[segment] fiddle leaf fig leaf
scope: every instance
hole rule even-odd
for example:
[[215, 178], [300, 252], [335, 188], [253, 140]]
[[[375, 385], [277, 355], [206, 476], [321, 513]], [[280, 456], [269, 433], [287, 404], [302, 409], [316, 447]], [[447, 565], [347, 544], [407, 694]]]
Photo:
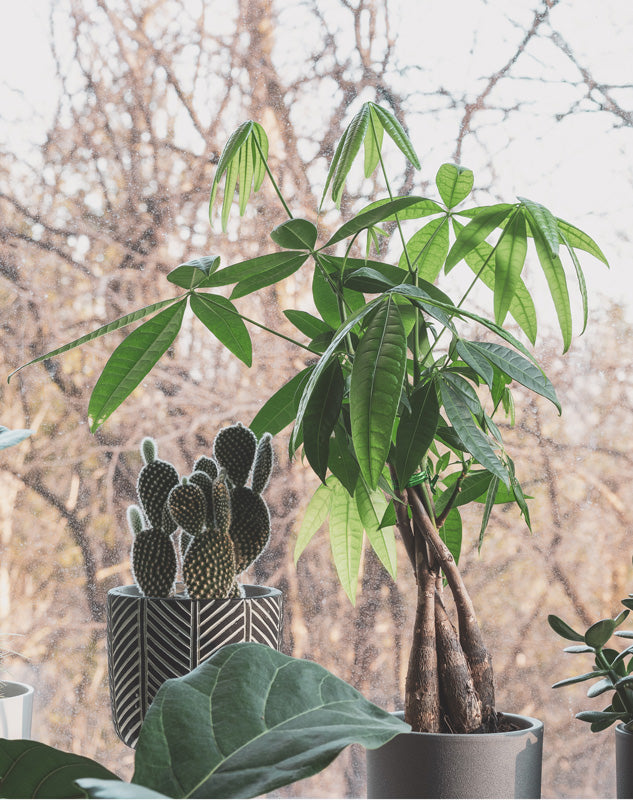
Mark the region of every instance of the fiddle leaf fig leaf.
[[252, 797], [270, 792], [281, 786], [312, 775], [324, 768], [349, 744], [356, 743], [371, 749], [380, 746], [410, 727], [366, 700], [361, 694], [316, 663], [292, 658], [264, 645], [253, 643], [241, 643], [224, 646], [187, 676], [165, 681], [149, 710], [138, 741], [133, 781], [173, 797]]
[[451, 209], [464, 200], [472, 190], [474, 179], [474, 175], [471, 169], [448, 163], [442, 165], [439, 169], [436, 176], [436, 184], [441, 197], [447, 208]]
[[180, 329], [186, 305], [186, 299], [182, 299], [153, 317], [127, 336], [115, 350], [106, 364], [94, 388], [89, 402], [88, 413], [91, 432], [95, 432], [141, 382], [173, 342]]

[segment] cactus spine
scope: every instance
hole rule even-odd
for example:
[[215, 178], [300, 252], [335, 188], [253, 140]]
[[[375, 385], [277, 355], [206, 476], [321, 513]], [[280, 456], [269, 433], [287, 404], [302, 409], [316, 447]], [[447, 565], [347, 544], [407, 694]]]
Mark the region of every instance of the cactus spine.
[[[252, 564], [265, 548], [270, 535], [270, 514], [261, 494], [268, 482], [273, 465], [273, 452], [270, 434], [264, 434], [258, 444], [255, 434], [241, 423], [221, 429], [215, 438], [213, 450], [215, 459], [203, 455], [196, 460], [192, 474], [181, 479], [172, 464], [158, 459], [156, 442], [148, 436], [141, 443], [143, 466], [139, 474], [137, 492], [140, 506], [133, 505], [128, 508], [128, 520], [134, 539], [132, 549], [132, 570], [139, 589], [145, 595], [163, 597], [173, 594], [179, 563], [190, 598], [211, 598], [242, 597], [242, 590], [235, 577]], [[251, 486], [245, 486], [251, 475]]]

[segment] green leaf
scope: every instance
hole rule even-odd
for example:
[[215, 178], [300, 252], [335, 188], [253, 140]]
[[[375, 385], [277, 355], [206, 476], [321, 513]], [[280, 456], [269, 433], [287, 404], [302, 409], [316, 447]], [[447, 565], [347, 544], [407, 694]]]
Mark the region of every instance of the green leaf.
[[622, 714], [618, 712], [590, 711], [580, 712], [574, 716], [578, 719], [592, 723], [592, 732], [598, 732], [605, 729], [622, 718]]
[[318, 336], [334, 331], [332, 327], [318, 318], [304, 311], [290, 309], [283, 312], [286, 317], [298, 330], [312, 340]]
[[574, 250], [570, 245], [564, 234], [561, 233], [561, 238], [570, 256], [575, 269], [580, 291], [583, 311], [583, 324], [581, 334], [586, 330], [588, 319], [588, 300], [586, 283], [583, 271], [578, 258]]
[[220, 263], [220, 256], [209, 256], [191, 260], [178, 266], [167, 275], [167, 280], [172, 283], [180, 287], [188, 290], [205, 285], [205, 281], [216, 271]]
[[274, 436], [291, 423], [295, 418], [302, 389], [307, 381], [312, 371], [313, 367], [307, 367], [292, 378], [270, 397], [260, 409], [249, 426], [259, 439], [263, 433], [268, 432]]
[[586, 645], [573, 645], [568, 647], [564, 648], [563, 652], [575, 654], [595, 653], [595, 649]]
[[289, 263], [301, 259], [305, 261], [307, 257], [307, 253], [300, 251], [285, 251], [266, 254], [231, 265], [212, 274], [205, 282], [205, 288], [211, 288], [230, 285], [283, 267]]
[[168, 796], [151, 790], [142, 786], [118, 780], [107, 780], [92, 778], [81, 778], [75, 782], [88, 794], [82, 796], [87, 796], [93, 798], [109, 798], [125, 800], [127, 798], [133, 798], [136, 800], [158, 798], [167, 798]]
[[439, 420], [439, 407], [435, 385], [432, 381], [417, 388], [410, 398], [410, 410], [406, 409], [402, 412], [396, 436], [395, 456], [394, 464], [400, 487], [405, 487], [410, 478], [420, 465], [434, 438]]
[[381, 522], [387, 509], [388, 505], [383, 493], [379, 490], [370, 493], [362, 480], [357, 483], [354, 495], [361, 521], [370, 544], [381, 562], [394, 581], [397, 573], [397, 556], [395, 535], [392, 527], [382, 527]]
[[373, 109], [370, 109], [370, 126], [364, 140], [364, 175], [368, 179], [374, 171], [379, 162], [382, 144], [383, 140], [384, 130], [379, 118]]
[[584, 636], [574, 630], [566, 623], [558, 617], [550, 614], [547, 619], [550, 626], [559, 636], [568, 640], [581, 642], [585, 642]]
[[334, 430], [334, 437], [330, 440], [329, 447], [329, 455], [328, 466], [333, 475], [341, 482], [349, 494], [353, 495], [358, 481], [359, 471], [359, 467], [354, 455], [352, 446], [344, 426], [339, 418]]
[[176, 797], [254, 797], [314, 774], [326, 767], [344, 747], [356, 742], [369, 749], [378, 747], [410, 728], [392, 715], [369, 703], [360, 693], [315, 663], [292, 658], [264, 645], [241, 642], [223, 647], [184, 678], [168, 680], [160, 689], [142, 728], [136, 752], [136, 766], [133, 781]]
[[399, 267], [404, 270], [408, 268], [408, 261], [410, 261], [420, 278], [432, 283], [436, 280], [441, 271], [449, 249], [449, 236], [447, 220], [445, 215], [428, 223], [410, 238], [399, 260]]
[[534, 223], [531, 227], [534, 235], [534, 228], [537, 228], [542, 238], [546, 243], [552, 257], [557, 257], [559, 250], [559, 236], [557, 220], [547, 208], [538, 203], [529, 200], [523, 197], [517, 198], [528, 212], [530, 220]]
[[10, 373], [6, 382], [10, 382], [11, 377], [26, 367], [43, 361], [64, 353], [72, 349], [116, 330], [118, 330], [143, 318], [150, 315], [156, 311], [177, 303], [179, 298], [170, 298], [170, 299], [149, 305], [100, 327], [92, 332], [45, 354], [37, 357], [26, 363]]
[[396, 145], [407, 159], [416, 169], [420, 169], [420, 162], [411, 142], [407, 134], [397, 118], [381, 106], [371, 103], [372, 110], [380, 121], [384, 129]]
[[440, 528], [439, 533], [442, 539], [449, 549], [454, 558], [458, 564], [461, 551], [462, 537], [462, 525], [461, 516], [456, 508], [452, 508], [448, 514], [444, 525]]
[[330, 436], [339, 417], [344, 393], [344, 378], [338, 359], [334, 358], [329, 363], [320, 376], [314, 388], [306, 408], [303, 423], [304, 450], [307, 460], [317, 476], [324, 482], [328, 465]]
[[[335, 288], [337, 280], [332, 276], [329, 281], [320, 269], [314, 269], [312, 285], [312, 293], [316, 308], [325, 322], [335, 330], [341, 325], [340, 312]], [[342, 295], [344, 300], [343, 305], [349, 311], [354, 312], [365, 306], [365, 299], [361, 293], [348, 289], [342, 289]], [[328, 260], [321, 256], [318, 260], [327, 265]]]
[[461, 260], [486, 239], [489, 234], [504, 221], [515, 206], [508, 204], [499, 204], [479, 209], [476, 215], [465, 227], [461, 229], [446, 259], [445, 266], [446, 274]]
[[470, 193], [473, 187], [474, 177], [472, 170], [457, 165], [446, 163], [441, 166], [438, 171], [436, 177], [436, 184], [441, 197], [446, 206], [450, 209], [454, 207], [464, 200]]
[[334, 563], [340, 582], [350, 601], [354, 606], [360, 570], [360, 564], [363, 545], [363, 527], [355, 500], [337, 479], [331, 477], [328, 484], [332, 486], [332, 497], [329, 520], [329, 530], [331, 550]]
[[[417, 202], [412, 205], [398, 211], [397, 218], [401, 221], [414, 219], [418, 219], [435, 214], [446, 214], [445, 210], [435, 201], [425, 198], [419, 198]], [[395, 200], [406, 196], [393, 196], [395, 197], [383, 198], [367, 205], [362, 210], [363, 213], [385, 205]], [[384, 222], [396, 220], [396, 214], [391, 214], [382, 221]]]
[[239, 212], [241, 217], [244, 213], [250, 196], [254, 169], [254, 159], [257, 155], [257, 151], [254, 152], [250, 142], [248, 142], [239, 150], [238, 161], [239, 204]]
[[611, 637], [615, 630], [615, 623], [613, 619], [603, 619], [592, 625], [586, 632], [584, 638], [586, 644], [597, 649], [603, 647]]
[[352, 437], [361, 472], [371, 490], [376, 488], [389, 451], [394, 420], [397, 412], [405, 373], [407, 348], [405, 332], [397, 305], [392, 298], [382, 302], [368, 324], [355, 354], [350, 383], [350, 416]]
[[364, 210], [342, 225], [327, 242], [324, 247], [331, 246], [372, 226], [383, 221], [388, 217], [398, 213], [402, 210], [419, 203], [423, 198], [415, 196], [406, 196], [397, 198], [374, 208], [368, 211]]
[[18, 739], [14, 740], [0, 739], [0, 783], [2, 796], [8, 798], [76, 798], [85, 797], [85, 793], [77, 789], [73, 782], [80, 778], [99, 778], [117, 780], [117, 776], [93, 760], [71, 753], [65, 752], [35, 741]]
[[300, 527], [294, 549], [294, 563], [296, 564], [300, 556], [315, 534], [323, 524], [329, 515], [332, 501], [332, 491], [329, 486], [322, 484], [317, 489], [309, 502]]
[[297, 218], [293, 218], [274, 228], [270, 235], [271, 239], [281, 247], [292, 250], [299, 250], [301, 249], [312, 250], [316, 242], [317, 236], [317, 229], [314, 224], [305, 219]]
[[552, 685], [552, 688], [557, 688], [591, 680], [606, 674], [606, 670], [596, 670], [559, 681]]
[[442, 401], [450, 422], [469, 453], [484, 467], [494, 475], [498, 476], [505, 484], [509, 486], [509, 477], [506, 468], [498, 458], [488, 438], [476, 423], [469, 408], [462, 395], [443, 376], [440, 384]]
[[554, 304], [562, 334], [564, 347], [563, 352], [567, 351], [571, 343], [572, 325], [571, 310], [566, 278], [559, 255], [552, 255], [549, 243], [544, 237], [540, 229], [531, 216], [528, 216], [528, 223], [532, 232], [539, 261], [545, 275]]
[[549, 380], [537, 366], [518, 353], [502, 345], [488, 342], [469, 342], [471, 346], [508, 376], [527, 388], [551, 401], [561, 413], [561, 407], [553, 386]]
[[460, 358], [483, 379], [488, 386], [492, 388], [494, 380], [494, 371], [489, 360], [475, 347], [472, 346], [472, 343], [462, 339], [457, 339], [456, 344], [456, 350]]
[[195, 315], [216, 338], [246, 365], [250, 367], [252, 363], [252, 345], [249, 333], [239, 313], [231, 301], [219, 295], [209, 294], [193, 293], [190, 298], [191, 309]]
[[521, 284], [521, 273], [524, 265], [527, 252], [527, 239], [525, 218], [518, 210], [511, 218], [504, 230], [495, 249], [495, 267], [494, 300], [495, 320], [498, 325], [502, 325], [510, 308], [514, 297]]
[[[471, 502], [480, 500], [483, 497], [487, 496], [488, 487], [492, 478], [491, 473], [485, 470], [479, 470], [471, 473], [464, 478], [461, 483], [460, 490], [454, 501], [454, 506], [466, 505]], [[448, 476], [443, 480], [447, 487], [434, 501], [436, 514], [441, 514], [444, 510], [453, 492], [454, 485], [461, 474], [461, 470]]]
[[105, 366], [93, 390], [88, 407], [90, 430], [94, 433], [139, 384], [171, 345], [180, 329], [187, 301], [183, 299], [175, 303], [146, 322], [126, 337], [113, 352]]
[[572, 248], [576, 248], [584, 250], [600, 260], [609, 268], [608, 261], [599, 247], [593, 239], [584, 232], [564, 220], [557, 218], [556, 220], [559, 233], [561, 234], [561, 240], [566, 240]]
[[16, 445], [32, 435], [35, 431], [28, 429], [16, 429], [12, 430], [0, 425], [0, 450]]
[[[307, 253], [300, 253], [279, 263], [275, 266], [266, 270], [250, 276], [239, 281], [231, 293], [231, 298], [234, 299], [245, 296], [267, 286], [277, 283], [283, 280], [298, 271], [310, 255]], [[296, 251], [285, 251], [281, 255], [291, 256]]]
[[614, 685], [610, 678], [607, 676], [588, 689], [587, 693], [587, 697], [592, 698], [596, 697], [608, 691], [614, 690]]
[[493, 475], [490, 482], [486, 496], [486, 500], [480, 530], [478, 545], [478, 550], [480, 553], [483, 543], [484, 537], [489, 521], [493, 506], [495, 505], [496, 497], [499, 484], [499, 478], [495, 475]]
[[354, 117], [345, 131], [338, 145], [326, 179], [326, 183], [320, 205], [323, 204], [330, 182], [332, 182], [332, 199], [339, 208], [345, 181], [368, 129], [370, 114], [370, 108], [366, 102]]

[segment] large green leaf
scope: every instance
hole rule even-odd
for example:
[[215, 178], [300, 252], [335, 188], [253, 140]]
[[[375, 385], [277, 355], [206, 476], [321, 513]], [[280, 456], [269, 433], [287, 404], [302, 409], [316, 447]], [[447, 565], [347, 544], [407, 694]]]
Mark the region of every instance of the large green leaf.
[[304, 249], [308, 250], [312, 250], [317, 238], [317, 230], [314, 224], [307, 220], [299, 218], [293, 218], [274, 228], [270, 235], [271, 239], [281, 247], [292, 250]]
[[26, 367], [54, 357], [109, 333], [122, 328], [152, 314], [157, 311], [165, 308], [177, 302], [180, 298], [170, 298], [170, 299], [158, 302], [142, 308], [136, 311], [119, 318], [93, 331], [54, 350], [48, 352], [31, 360], [10, 373], [7, 379], [10, 382], [11, 377]]
[[604, 647], [613, 634], [616, 626], [613, 619], [602, 619], [589, 627], [585, 633], [584, 638], [586, 644], [597, 649]]
[[85, 793], [77, 788], [74, 781], [80, 778], [93, 778], [117, 780], [117, 776], [93, 760], [72, 753], [68, 753], [38, 742], [29, 740], [12, 740], [0, 739], [0, 795], [5, 798], [78, 798], [85, 797]]
[[447, 163], [441, 166], [438, 171], [436, 177], [436, 184], [443, 201], [449, 209], [453, 208], [465, 199], [472, 190], [474, 179], [473, 170], [453, 164]]
[[518, 210], [511, 218], [508, 224], [504, 229], [495, 251], [495, 271], [494, 298], [495, 320], [497, 324], [502, 325], [521, 282], [521, 273], [524, 265], [527, 252], [527, 240], [525, 218]]
[[406, 335], [397, 305], [391, 297], [383, 301], [369, 322], [354, 357], [350, 386], [350, 416], [352, 437], [361, 472], [371, 489], [375, 489], [384, 466], [391, 442], [392, 429], [399, 403], [406, 366]]
[[443, 216], [429, 222], [409, 239], [399, 261], [399, 267], [407, 270], [409, 262], [420, 277], [430, 283], [434, 282], [440, 274], [449, 249], [449, 237], [447, 217]]
[[138, 741], [133, 781], [174, 797], [253, 797], [314, 774], [327, 766], [343, 748], [355, 742], [374, 749], [410, 727], [366, 700], [357, 691], [315, 663], [292, 658], [264, 645], [252, 643], [226, 645], [186, 677], [165, 682], [149, 710]]
[[410, 478], [419, 467], [434, 438], [439, 419], [439, 407], [435, 385], [432, 381], [417, 388], [410, 398], [410, 407], [402, 412], [396, 436], [395, 456], [394, 463], [400, 487], [405, 487]]
[[[289, 258], [284, 262], [264, 271], [252, 275], [239, 281], [231, 293], [231, 298], [236, 299], [252, 293], [260, 289], [277, 283], [298, 271], [308, 258], [309, 253], [301, 253], [293, 258]], [[295, 251], [285, 251], [287, 255]]]
[[345, 384], [341, 367], [338, 359], [334, 358], [323, 371], [312, 393], [306, 408], [303, 423], [304, 452], [310, 465], [318, 477], [324, 482], [328, 465], [330, 437], [338, 420], [343, 398]]
[[478, 245], [485, 240], [488, 235], [505, 220], [515, 206], [508, 204], [498, 204], [493, 206], [483, 207], [478, 210], [476, 215], [458, 234], [445, 262], [445, 272], [449, 272], [452, 268]]
[[239, 313], [231, 301], [219, 295], [194, 293], [189, 297], [192, 310], [196, 316], [215, 337], [235, 355], [249, 367], [252, 363], [252, 345], [249, 333]]
[[283, 271], [290, 264], [295, 264], [299, 262], [299, 267], [306, 260], [307, 255], [304, 251], [292, 250], [266, 254], [231, 265], [215, 272], [205, 281], [204, 288], [211, 288], [230, 285], [248, 280], [270, 272]]
[[548, 246], [551, 256], [554, 257], [558, 255], [560, 242], [557, 221], [556, 219], [548, 209], [540, 204], [523, 197], [519, 197], [520, 202], [527, 210], [532, 223], [531, 227], [534, 234], [534, 227], [538, 228], [540, 234], [543, 240]]
[[559, 636], [568, 640], [582, 642], [584, 643], [584, 636], [573, 629], [565, 622], [560, 618], [555, 615], [550, 614], [547, 619], [550, 626]]
[[[312, 288], [312, 293], [316, 308], [324, 321], [335, 330], [341, 325], [341, 318], [337, 293], [335, 289], [337, 278], [326, 273], [320, 268], [316, 268], [313, 275]], [[353, 313], [365, 306], [365, 300], [361, 292], [350, 289], [338, 287], [338, 292], [342, 298], [342, 303], [345, 313]], [[326, 268], [329, 264], [329, 259], [319, 255], [319, 262]]]
[[395, 536], [392, 526], [381, 527], [381, 522], [387, 509], [388, 504], [382, 491], [378, 490], [370, 493], [362, 480], [357, 483], [354, 495], [361, 521], [368, 539], [377, 556], [394, 581], [397, 573], [397, 556]]
[[91, 432], [95, 432], [140, 383], [171, 345], [180, 329], [187, 301], [182, 299], [146, 322], [126, 337], [113, 352], [105, 366], [94, 388], [89, 402], [88, 413]]
[[[326, 520], [330, 512], [332, 500], [332, 489], [327, 484], [321, 484], [317, 489], [309, 502], [305, 512], [298, 532], [294, 550], [294, 563], [296, 564], [300, 556], [313, 537]], [[329, 479], [332, 484], [334, 484], [333, 479]]]
[[506, 468], [497, 456], [489, 439], [476, 423], [469, 407], [461, 393], [457, 391], [451, 383], [442, 378], [441, 383], [441, 392], [442, 402], [448, 419], [470, 454], [484, 467], [490, 472], [499, 477], [505, 484], [509, 486], [509, 477]]
[[363, 543], [363, 526], [355, 500], [336, 478], [330, 478], [328, 482], [332, 489], [332, 495], [329, 519], [329, 533], [332, 556], [339, 580], [351, 603], [355, 604]]
[[249, 426], [259, 439], [263, 433], [268, 432], [274, 436], [295, 420], [302, 388], [308, 379], [313, 367], [307, 367], [292, 378], [270, 397], [260, 409]]
[[4, 426], [0, 426], [0, 450], [13, 446], [18, 444], [33, 434], [35, 431], [28, 429], [16, 429], [12, 430]]
[[180, 287], [188, 290], [205, 285], [205, 281], [216, 271], [220, 263], [220, 256], [205, 256], [182, 264], [171, 271], [167, 276], [168, 281]]
[[305, 335], [311, 339], [317, 338], [316, 337], [333, 331], [333, 328], [325, 322], [309, 313], [304, 311], [290, 309], [283, 312], [287, 319], [299, 330]]
[[352, 445], [342, 420], [340, 418], [335, 427], [334, 437], [330, 440], [328, 466], [333, 475], [342, 483], [350, 495], [354, 494], [360, 471], [354, 454]]
[[397, 213], [401, 210], [419, 203], [423, 198], [415, 196], [406, 196], [397, 198], [374, 208], [368, 211], [362, 211], [351, 219], [342, 225], [327, 242], [324, 247], [330, 246], [339, 242], [386, 219], [388, 217]]
[[561, 408], [553, 385], [540, 369], [533, 363], [518, 353], [502, 345], [488, 342], [469, 342], [471, 348], [477, 351], [507, 375], [532, 391], [550, 400], [560, 412]]

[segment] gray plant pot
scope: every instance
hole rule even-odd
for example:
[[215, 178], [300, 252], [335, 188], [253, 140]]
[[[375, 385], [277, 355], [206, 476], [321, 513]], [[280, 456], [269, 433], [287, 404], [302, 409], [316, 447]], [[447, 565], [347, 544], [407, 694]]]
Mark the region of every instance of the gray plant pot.
[[633, 733], [624, 729], [623, 724], [618, 724], [615, 731], [616, 749], [616, 794], [617, 798], [633, 798]]
[[[367, 752], [367, 797], [373, 798], [539, 798], [541, 790], [541, 773], [543, 724], [538, 719], [505, 713], [506, 718], [522, 726], [522, 730], [489, 734], [437, 734], [412, 732], [398, 735], [384, 746]], [[401, 719], [405, 716], [399, 711], [398, 715]]]
[[9, 739], [30, 739], [34, 690], [32, 686], [24, 683], [13, 681], [1, 681], [0, 686], [0, 738]]
[[239, 642], [258, 642], [279, 649], [281, 637], [282, 611], [282, 595], [279, 590], [268, 587], [244, 585], [245, 597], [219, 600], [195, 600], [183, 597], [149, 598], [140, 595], [137, 586], [116, 587], [107, 593], [107, 651], [112, 715], [116, 733], [125, 744], [135, 747], [144, 717], [159, 688], [165, 680], [187, 674], [224, 645]]

